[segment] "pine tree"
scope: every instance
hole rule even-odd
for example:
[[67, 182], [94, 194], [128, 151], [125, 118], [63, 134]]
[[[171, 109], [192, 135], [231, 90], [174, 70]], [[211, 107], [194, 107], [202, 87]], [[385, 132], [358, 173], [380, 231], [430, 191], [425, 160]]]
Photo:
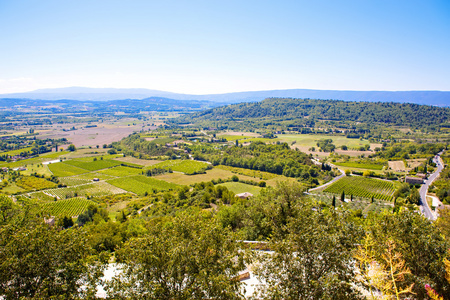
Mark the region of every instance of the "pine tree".
[[335, 207], [336, 207], [336, 198], [334, 195], [332, 201], [332, 206]]
[[344, 202], [345, 200], [345, 195], [344, 190], [341, 195], [341, 201]]

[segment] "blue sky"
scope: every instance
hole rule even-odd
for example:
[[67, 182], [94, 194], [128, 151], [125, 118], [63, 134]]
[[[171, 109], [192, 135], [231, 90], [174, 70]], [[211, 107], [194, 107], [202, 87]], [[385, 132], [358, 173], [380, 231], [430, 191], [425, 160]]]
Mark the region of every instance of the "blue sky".
[[195, 1], [152, 1], [126, 0], [120, 1], [0, 0], [0, 93], [18, 92], [44, 88], [76, 86], [97, 87], [144, 88], [196, 94], [295, 88], [353, 90], [450, 90], [450, 1], [377, 0], [255, 1]]

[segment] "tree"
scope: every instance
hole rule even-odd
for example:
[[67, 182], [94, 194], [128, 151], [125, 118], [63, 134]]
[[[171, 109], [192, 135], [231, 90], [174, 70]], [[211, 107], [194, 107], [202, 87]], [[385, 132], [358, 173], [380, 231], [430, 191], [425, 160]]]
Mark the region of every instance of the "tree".
[[342, 191], [341, 198], [341, 202], [345, 202], [345, 195], [344, 191]]
[[146, 299], [241, 299], [240, 283], [237, 276], [239, 271], [244, 268], [242, 254], [238, 250], [236, 238], [228, 229], [221, 228], [211, 217], [206, 219], [195, 212], [191, 211], [182, 214], [174, 218], [171, 222], [166, 224], [160, 223], [151, 228], [149, 234], [139, 238], [132, 238], [122, 249], [116, 253], [117, 261], [122, 264], [122, 272], [115, 277], [107, 285], [107, 289], [112, 297], [116, 299], [141, 299], [144, 294]]
[[92, 298], [96, 292], [96, 287], [103, 272], [105, 260], [96, 261], [92, 249], [86, 241], [86, 234], [83, 229], [75, 228], [63, 230], [40, 223], [37, 223], [20, 228], [11, 225], [2, 227], [0, 231], [0, 286], [0, 294], [6, 299], [55, 299]]
[[336, 198], [334, 195], [332, 201], [332, 206], [335, 207], [336, 207]]
[[360, 296], [354, 285], [356, 276], [355, 269], [352, 264], [352, 253], [360, 234], [359, 228], [346, 221], [347, 216], [338, 210], [313, 210], [314, 205], [310, 202], [296, 207], [297, 212], [295, 218], [291, 218], [287, 226], [289, 234], [284, 238], [273, 238], [270, 242], [270, 248], [275, 252], [271, 255], [256, 253], [255, 273], [267, 284], [259, 288], [258, 296], [265, 299], [359, 299]]
[[67, 150], [72, 152], [76, 150], [76, 148], [74, 144], [70, 144], [67, 149]]

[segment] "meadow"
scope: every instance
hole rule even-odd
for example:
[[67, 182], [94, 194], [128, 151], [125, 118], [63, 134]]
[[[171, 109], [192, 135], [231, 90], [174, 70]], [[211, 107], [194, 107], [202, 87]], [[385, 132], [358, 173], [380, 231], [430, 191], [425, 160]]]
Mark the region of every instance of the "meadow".
[[151, 166], [150, 168], [156, 168], [165, 169], [185, 173], [186, 175], [190, 175], [202, 173], [205, 173], [206, 169], [208, 166], [208, 164], [204, 162], [195, 161], [191, 160], [168, 160]]
[[65, 177], [70, 176], [77, 175], [89, 172], [88, 170], [69, 164], [66, 163], [67, 161], [63, 162], [61, 162], [48, 165], [48, 169], [52, 172], [52, 174], [58, 177]]
[[225, 182], [227, 183], [218, 184], [225, 187], [229, 190], [236, 194], [245, 193], [243, 192], [248, 192], [254, 195], [255, 196], [259, 195], [260, 191], [261, 191], [261, 187], [257, 186], [255, 186], [239, 182]]

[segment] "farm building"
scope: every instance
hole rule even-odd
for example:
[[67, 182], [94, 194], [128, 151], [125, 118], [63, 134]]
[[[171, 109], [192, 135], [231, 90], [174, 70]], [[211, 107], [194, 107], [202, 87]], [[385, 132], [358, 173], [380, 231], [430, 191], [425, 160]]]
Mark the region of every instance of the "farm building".
[[424, 179], [426, 179], [427, 175], [423, 173], [418, 173], [414, 176]]
[[237, 194], [236, 193], [236, 197], [243, 199], [246, 199], [250, 197], [254, 197], [252, 196], [254, 195], [248, 192], [243, 192], [245, 193]]
[[423, 179], [422, 178], [414, 177], [407, 176], [405, 179], [406, 184], [407, 183], [414, 184], [421, 184], [423, 183]]

